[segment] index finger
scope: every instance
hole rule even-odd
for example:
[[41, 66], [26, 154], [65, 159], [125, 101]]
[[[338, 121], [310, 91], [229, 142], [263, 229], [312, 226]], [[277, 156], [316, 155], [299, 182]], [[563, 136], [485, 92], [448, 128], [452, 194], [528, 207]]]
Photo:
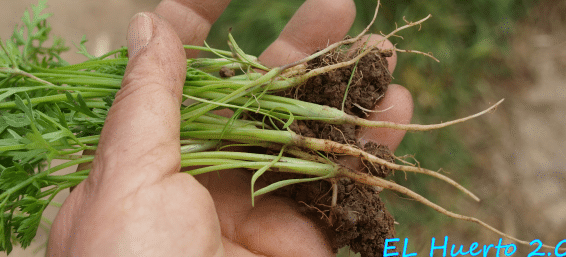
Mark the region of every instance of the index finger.
[[[208, 34], [212, 25], [219, 17], [230, 2], [230, 0], [162, 0], [154, 11], [171, 24], [181, 40], [184, 45], [202, 45]], [[187, 58], [191, 58], [196, 57], [198, 50], [186, 50]]]
[[296, 12], [275, 41], [259, 56], [259, 60], [265, 65], [273, 67], [291, 63], [309, 55], [316, 51], [342, 39], [347, 33], [354, 21], [356, 12], [355, 5], [352, 0], [307, 0]]

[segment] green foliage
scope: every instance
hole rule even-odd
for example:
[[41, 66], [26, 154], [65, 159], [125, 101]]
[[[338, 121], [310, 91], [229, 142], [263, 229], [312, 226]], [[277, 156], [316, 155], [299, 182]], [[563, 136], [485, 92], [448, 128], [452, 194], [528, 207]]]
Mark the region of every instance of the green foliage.
[[[0, 110], [0, 195], [3, 233], [0, 234], [0, 249], [9, 253], [12, 248], [12, 233], [15, 233], [15, 239], [23, 247], [28, 246], [35, 235], [41, 219], [42, 212], [56, 194], [63, 189], [73, 185], [62, 186], [49, 180], [48, 175], [68, 165], [50, 168], [50, 162], [54, 157], [67, 155], [86, 149], [85, 145], [76, 137], [69, 126], [74, 124], [73, 117], [93, 115], [91, 111], [86, 112], [84, 107], [85, 103], [80, 96], [75, 99], [70, 96], [71, 100], [75, 100], [79, 103], [73, 108], [65, 108], [65, 115], [56, 103], [45, 104], [34, 107], [28, 94], [24, 93], [24, 101], [17, 93], [11, 97], [16, 107], [8, 110]], [[55, 185], [55, 190], [45, 196], [41, 189]], [[40, 199], [49, 195], [50, 199]], [[64, 106], [71, 104], [65, 103], [60, 103]]]
[[[92, 123], [99, 130], [105, 116], [104, 110], [99, 110], [100, 114], [93, 113], [93, 109], [86, 107], [87, 103], [80, 93], [68, 94], [67, 101], [39, 103], [43, 100], [56, 99], [61, 96], [56, 85], [44, 83], [46, 82], [28, 73], [68, 66], [59, 56], [62, 52], [68, 49], [61, 38], [51, 38], [49, 34], [51, 28], [46, 20], [51, 15], [42, 13], [46, 6], [46, 1], [39, 1], [38, 5], [33, 5], [30, 12], [26, 10], [22, 19], [23, 25], [15, 28], [11, 39], [1, 42], [0, 61], [0, 104], [5, 107], [0, 109], [0, 203], [0, 221], [2, 225], [0, 233], [0, 250], [9, 253], [12, 249], [15, 241], [23, 247], [28, 246], [35, 235], [41, 221], [43, 211], [58, 192], [81, 181], [68, 183], [64, 186], [49, 179], [48, 175], [70, 164], [68, 163], [59, 167], [50, 167], [50, 162], [54, 157], [68, 155], [88, 148], [74, 135], [78, 132], [89, 131], [76, 124], [79, 119], [92, 118]], [[49, 39], [53, 39], [51, 46], [45, 46]], [[41, 191], [49, 186], [51, 190]]]
[[83, 55], [86, 57], [91, 60], [94, 59], [96, 59], [96, 57], [88, 53], [88, 49], [87, 51], [86, 46], [85, 44], [89, 41], [86, 39], [86, 35], [83, 35], [83, 36], [79, 45], [74, 44], [78, 50], [77, 54], [78, 53]]
[[[51, 28], [47, 23], [46, 19], [52, 15], [41, 12], [47, 7], [46, 0], [42, 0], [36, 5], [32, 5], [31, 12], [26, 10], [22, 18], [23, 25], [15, 28], [10, 40], [5, 42], [6, 48], [6, 55], [0, 57], [0, 67], [8, 67], [7, 58], [19, 63], [24, 63], [30, 65], [36, 65], [42, 67], [57, 67], [69, 64], [58, 56], [69, 48], [64, 45], [64, 40], [58, 37], [53, 38], [52, 46], [45, 48], [44, 43], [49, 39], [49, 35]], [[23, 64], [23, 68], [29, 69], [29, 66]]]

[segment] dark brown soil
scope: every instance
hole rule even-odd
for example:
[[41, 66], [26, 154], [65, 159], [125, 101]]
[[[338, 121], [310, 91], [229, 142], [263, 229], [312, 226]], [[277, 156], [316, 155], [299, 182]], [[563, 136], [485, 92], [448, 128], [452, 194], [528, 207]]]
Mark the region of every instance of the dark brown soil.
[[[304, 214], [319, 222], [335, 250], [348, 245], [352, 251], [361, 253], [362, 256], [382, 256], [385, 239], [395, 237], [394, 218], [386, 210], [379, 196], [380, 189], [356, 183], [347, 178], [341, 178], [330, 182], [325, 180], [291, 185], [277, 190], [276, 194], [294, 199], [303, 206], [301, 210]], [[391, 80], [386, 59], [390, 54], [375, 51], [360, 59], [353, 76], [352, 72], [354, 65], [338, 69], [310, 79], [304, 85], [280, 93], [280, 95], [341, 109], [344, 96], [348, 88], [344, 111], [349, 114], [365, 117], [367, 110], [372, 110], [384, 93]], [[358, 127], [351, 125], [333, 125], [318, 121], [295, 121], [290, 127], [294, 132], [305, 136], [326, 139], [362, 148], [356, 137]], [[316, 59], [308, 63], [308, 70], [345, 61], [349, 56], [339, 52], [335, 52]], [[388, 161], [394, 161], [388, 147], [369, 143], [363, 146], [364, 150]], [[386, 177], [391, 170], [385, 167], [362, 161], [364, 172], [381, 177]], [[297, 178], [299, 175], [273, 172], [262, 177], [269, 183], [286, 179]], [[332, 205], [333, 192], [331, 183], [337, 183], [337, 198], [336, 205]]]
[[[275, 195], [292, 198], [301, 205], [300, 211], [317, 223], [321, 228], [335, 251], [347, 245], [355, 252], [361, 253], [362, 256], [382, 256], [385, 238], [391, 238], [395, 237], [394, 218], [389, 214], [379, 196], [380, 188], [355, 183], [348, 178], [335, 179], [337, 194], [336, 205], [332, 206], [333, 191], [331, 182], [323, 180], [295, 184], [278, 189]], [[270, 183], [288, 179], [304, 178], [304, 175], [276, 172], [270, 172], [261, 177], [265, 182]], [[392, 157], [385, 147], [376, 145], [377, 144], [366, 144], [366, 151], [392, 162]], [[374, 171], [379, 173], [379, 177], [386, 177], [390, 170], [384, 167], [375, 167]], [[368, 148], [372, 148], [375, 150], [370, 152]]]
[[[385, 57], [390, 57], [390, 53], [380, 53], [376, 51], [361, 58], [358, 64], [338, 69], [309, 79], [304, 86], [293, 88], [282, 93], [284, 96], [341, 109], [344, 96], [348, 90], [343, 109], [346, 113], [363, 117], [367, 115], [366, 110], [372, 110], [384, 94], [391, 81], [391, 77], [387, 68], [388, 63]], [[353, 125], [333, 125], [318, 121], [299, 121], [290, 128], [300, 134], [306, 136], [332, 140], [341, 143], [345, 143], [358, 146], [356, 132], [359, 128]], [[347, 55], [336, 52], [315, 59], [308, 63], [307, 69], [312, 69], [337, 63], [347, 61]], [[356, 70], [352, 78], [352, 71], [355, 66]]]

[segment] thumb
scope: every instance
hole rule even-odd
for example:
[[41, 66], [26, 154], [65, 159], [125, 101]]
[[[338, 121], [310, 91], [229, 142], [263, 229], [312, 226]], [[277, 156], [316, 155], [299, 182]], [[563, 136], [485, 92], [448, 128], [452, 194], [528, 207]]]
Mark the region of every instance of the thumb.
[[134, 187], [146, 183], [158, 180], [164, 176], [178, 171], [180, 163], [180, 109], [182, 88], [186, 75], [186, 62], [184, 50], [180, 40], [171, 26], [164, 20], [154, 13], [139, 13], [132, 18], [128, 31], [128, 51], [129, 59], [121, 87], [109, 112], [102, 131], [96, 158], [94, 162], [93, 172], [99, 173], [100, 179], [110, 179], [119, 183], [127, 183]]

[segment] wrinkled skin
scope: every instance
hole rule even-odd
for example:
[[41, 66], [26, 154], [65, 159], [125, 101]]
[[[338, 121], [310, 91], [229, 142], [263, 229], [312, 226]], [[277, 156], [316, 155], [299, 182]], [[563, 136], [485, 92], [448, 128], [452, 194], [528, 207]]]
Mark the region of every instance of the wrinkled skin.
[[[89, 177], [75, 188], [64, 203], [52, 226], [47, 252], [47, 256], [332, 256], [331, 248], [314, 224], [298, 212], [296, 204], [288, 199], [267, 195], [256, 198], [255, 208], [250, 207], [250, 174], [241, 170], [231, 170], [194, 177], [180, 172], [179, 140], [181, 92], [186, 68], [185, 57], [195, 57], [196, 51], [184, 51], [181, 44], [202, 44], [212, 24], [228, 4], [228, 0], [163, 0], [153, 13], [145, 13], [132, 21], [128, 31], [129, 61], [122, 86], [108, 115]], [[308, 0], [300, 8], [279, 37], [259, 58], [267, 66], [282, 65], [299, 59], [312, 52], [344, 37], [355, 18], [355, 6], [351, 0]], [[371, 114], [370, 119], [409, 123], [412, 115], [412, 98], [405, 88], [392, 84], [377, 109], [393, 108], [385, 112]], [[396, 149], [405, 132], [386, 129], [369, 129], [360, 133], [360, 139], [388, 145], [392, 149]], [[147, 23], [154, 31], [140, 30], [143, 16], [150, 18]], [[141, 39], [144, 32], [152, 35], [146, 46]], [[396, 62], [396, 55], [388, 59], [392, 73]], [[356, 167], [356, 160], [343, 160]], [[385, 48], [392, 45], [385, 42]]]

